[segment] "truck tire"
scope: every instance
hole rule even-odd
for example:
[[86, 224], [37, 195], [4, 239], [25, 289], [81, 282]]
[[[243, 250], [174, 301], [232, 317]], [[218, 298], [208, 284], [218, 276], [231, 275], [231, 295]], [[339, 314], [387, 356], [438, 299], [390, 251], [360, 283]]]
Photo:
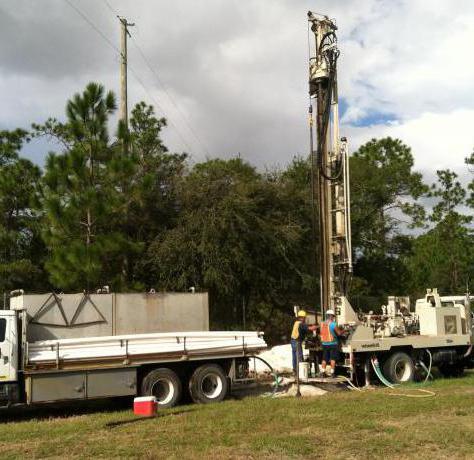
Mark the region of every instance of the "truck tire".
[[464, 367], [462, 364], [458, 363], [453, 364], [445, 363], [443, 364], [439, 364], [438, 367], [439, 372], [441, 373], [443, 377], [448, 378], [452, 378], [461, 377], [464, 373]]
[[398, 384], [410, 382], [414, 381], [415, 375], [415, 368], [413, 360], [409, 355], [403, 352], [395, 352], [384, 362], [383, 369], [384, 375], [391, 383]]
[[189, 382], [189, 390], [192, 400], [197, 403], [204, 403], [221, 402], [226, 396], [229, 388], [227, 377], [221, 366], [214, 364], [206, 364], [197, 368], [194, 372]]
[[149, 372], [142, 381], [141, 390], [141, 394], [144, 396], [155, 396], [160, 408], [167, 408], [175, 406], [180, 400], [182, 392], [182, 385], [180, 380], [176, 373], [172, 370], [167, 368], [159, 368]]

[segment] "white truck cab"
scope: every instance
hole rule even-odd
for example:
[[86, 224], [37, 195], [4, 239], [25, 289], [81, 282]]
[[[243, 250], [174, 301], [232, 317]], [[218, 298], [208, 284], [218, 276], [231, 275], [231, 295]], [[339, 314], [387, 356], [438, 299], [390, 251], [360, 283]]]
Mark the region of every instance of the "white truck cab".
[[15, 311], [7, 310], [0, 310], [0, 383], [16, 382], [18, 378], [18, 337], [17, 314]]
[[433, 336], [458, 335], [471, 335], [471, 317], [470, 298], [468, 295], [462, 296], [440, 296], [437, 289], [428, 289], [425, 297], [416, 301], [415, 312], [419, 319], [420, 327], [420, 335]]

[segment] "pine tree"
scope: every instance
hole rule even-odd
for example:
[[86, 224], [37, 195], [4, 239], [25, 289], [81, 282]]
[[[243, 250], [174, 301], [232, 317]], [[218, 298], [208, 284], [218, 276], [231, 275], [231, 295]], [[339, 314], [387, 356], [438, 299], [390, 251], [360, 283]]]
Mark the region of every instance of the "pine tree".
[[456, 172], [448, 170], [437, 170], [438, 183], [431, 186], [430, 196], [437, 200], [431, 212], [430, 219], [434, 226], [426, 233], [418, 237], [414, 244], [412, 256], [409, 260], [414, 289], [417, 293], [423, 293], [425, 288], [436, 287], [447, 294], [462, 293], [474, 274], [473, 255], [473, 235], [470, 226], [473, 217], [460, 213], [466, 202], [466, 191], [458, 180]]
[[[120, 181], [122, 185], [122, 193], [126, 197], [120, 220], [117, 224], [117, 229], [133, 243], [134, 251], [129, 251], [124, 260], [123, 272], [128, 289], [137, 290], [143, 290], [148, 284], [149, 278], [142, 264], [143, 256], [151, 243], [156, 237], [171, 228], [175, 223], [180, 210], [177, 204], [177, 189], [186, 168], [187, 154], [170, 153], [161, 140], [161, 131], [166, 125], [166, 119], [156, 117], [153, 107], [141, 101], [132, 110], [130, 121], [130, 130], [127, 135], [129, 147], [127, 160], [130, 164], [125, 174], [120, 175]], [[155, 281], [151, 281], [151, 285], [155, 285]]]
[[76, 94], [66, 105], [67, 120], [64, 124], [50, 118], [44, 126], [35, 126], [36, 134], [52, 134], [65, 146], [63, 152], [58, 154], [52, 153], [48, 156], [43, 184], [42, 205], [45, 211], [43, 236], [50, 250], [50, 257], [46, 264], [52, 283], [60, 289], [91, 290], [103, 285], [109, 285], [116, 289], [122, 288], [125, 282], [124, 264], [128, 253], [135, 251], [134, 243], [128, 240], [127, 236], [117, 230], [126, 206], [127, 198], [124, 192], [124, 178], [133, 175], [133, 162], [123, 154], [120, 142], [111, 145], [108, 130], [108, 118], [116, 109], [115, 97], [112, 92], [105, 93], [103, 86], [96, 83], [89, 83], [82, 94]]
[[153, 107], [141, 101], [132, 110], [130, 121], [130, 142], [133, 159], [136, 165], [131, 194], [133, 198], [127, 211], [128, 215], [126, 233], [139, 243], [144, 250], [134, 261], [134, 282], [142, 282], [146, 277], [141, 264], [142, 258], [150, 244], [157, 236], [170, 229], [175, 225], [179, 213], [178, 198], [178, 189], [187, 167], [187, 153], [170, 153], [162, 141], [161, 136], [162, 129], [166, 126], [166, 119], [156, 117]]

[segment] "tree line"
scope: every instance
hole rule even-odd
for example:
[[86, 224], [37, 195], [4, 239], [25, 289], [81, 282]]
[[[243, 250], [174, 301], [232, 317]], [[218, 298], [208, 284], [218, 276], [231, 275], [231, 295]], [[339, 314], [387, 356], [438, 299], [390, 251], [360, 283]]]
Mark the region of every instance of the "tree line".
[[[21, 287], [28, 292], [65, 291], [93, 291], [107, 284], [114, 291], [206, 290], [210, 293], [212, 327], [220, 328], [262, 328], [271, 339], [279, 340], [285, 335], [293, 304], [318, 308], [319, 282], [317, 246], [312, 226], [309, 159], [296, 156], [286, 168], [263, 171], [238, 157], [191, 163], [186, 153], [171, 153], [160, 139], [167, 120], [157, 117], [152, 106], [140, 101], [131, 112], [129, 130], [120, 122], [111, 134], [108, 121], [116, 109], [115, 95], [99, 84], [91, 83], [67, 102], [65, 121], [49, 119], [26, 130], [0, 131], [0, 286], [4, 293]], [[469, 285], [473, 268], [472, 209], [474, 205], [474, 181], [465, 189], [454, 171], [438, 170], [436, 183], [428, 186], [416, 170], [410, 148], [398, 139], [383, 138], [363, 144], [350, 158], [354, 272], [350, 296], [355, 308], [373, 309], [385, 302], [387, 295], [422, 295], [427, 287], [437, 287], [444, 293], [464, 293]], [[23, 145], [38, 137], [54, 138], [57, 151], [49, 153], [43, 169], [21, 156]], [[474, 153], [466, 159], [467, 170], [474, 165]]]

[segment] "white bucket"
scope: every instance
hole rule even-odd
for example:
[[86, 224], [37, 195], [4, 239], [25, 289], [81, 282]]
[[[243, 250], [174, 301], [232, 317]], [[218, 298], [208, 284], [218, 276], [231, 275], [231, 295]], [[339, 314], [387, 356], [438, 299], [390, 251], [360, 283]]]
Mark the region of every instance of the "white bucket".
[[299, 365], [299, 379], [302, 380], [307, 381], [309, 377], [310, 363], [306, 362], [300, 362]]

